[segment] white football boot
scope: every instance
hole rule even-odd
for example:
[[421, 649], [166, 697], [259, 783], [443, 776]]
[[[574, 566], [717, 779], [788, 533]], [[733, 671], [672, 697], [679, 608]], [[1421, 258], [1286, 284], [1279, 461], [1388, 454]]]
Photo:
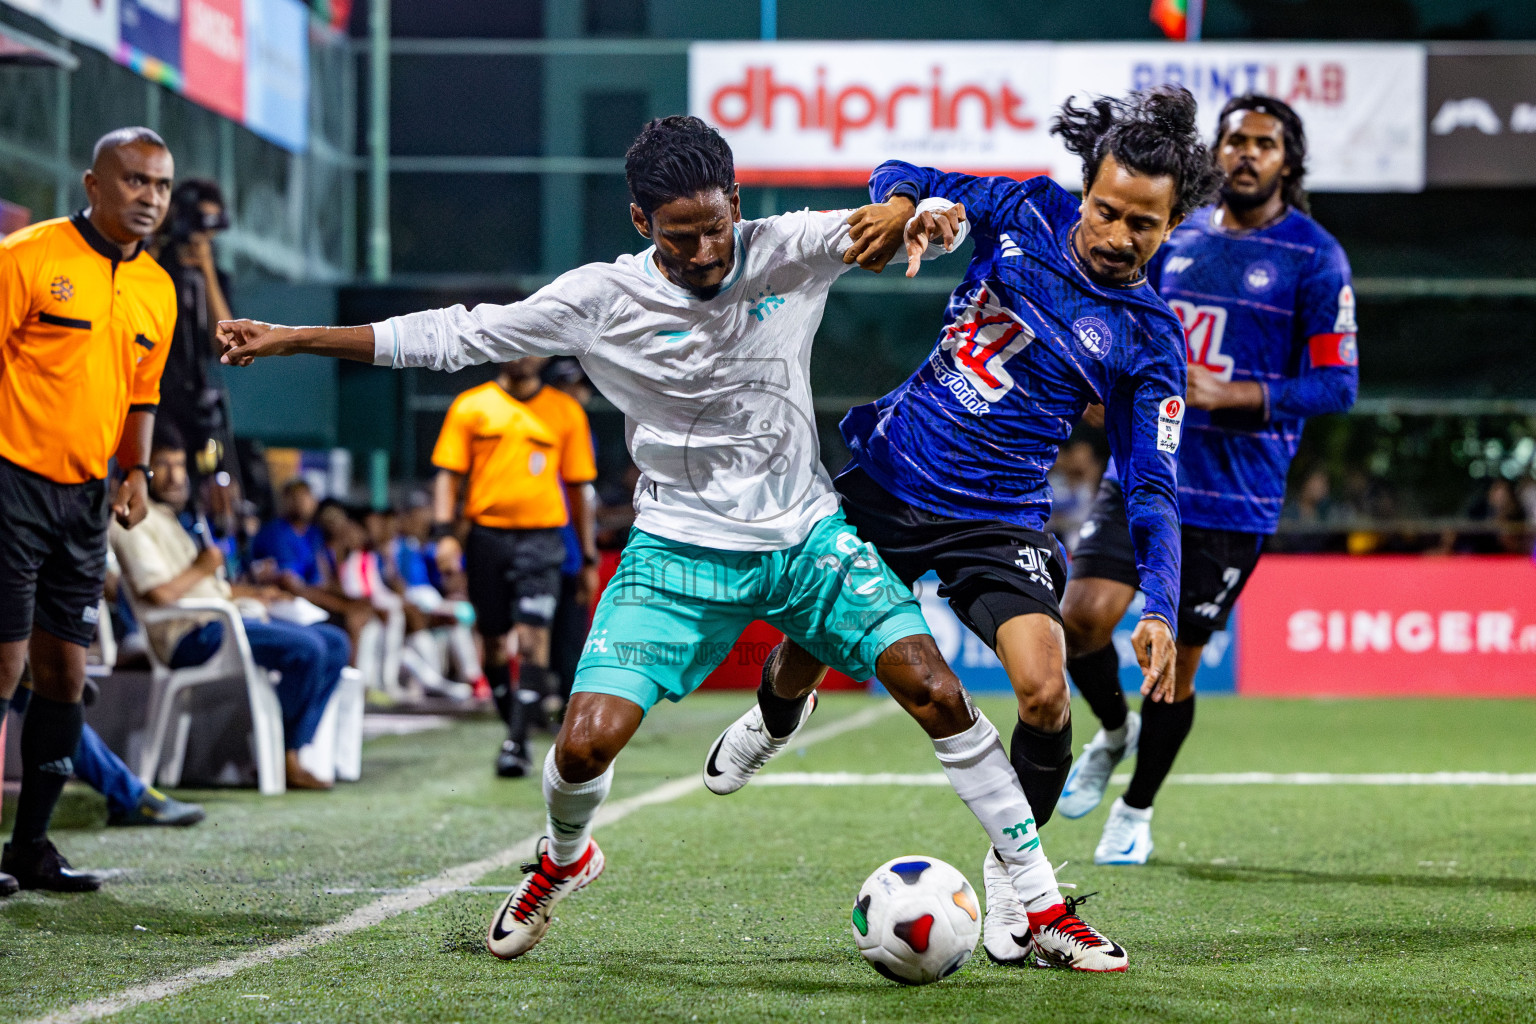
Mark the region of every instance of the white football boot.
[[727, 728], [717, 739], [710, 749], [704, 768], [704, 782], [709, 790], [722, 796], [740, 790], [772, 757], [784, 750], [814, 710], [819, 698], [814, 690], [806, 700], [795, 728], [788, 736], [779, 739], [770, 736], [765, 726], [760, 708], [755, 701], [750, 709]]
[[988, 958], [996, 964], [1030, 966], [1034, 963], [1034, 940], [1025, 907], [1019, 899], [1006, 865], [990, 845], [984, 858], [983, 875], [986, 900], [983, 928], [983, 949]]
[[604, 855], [594, 840], [590, 840], [581, 858], [572, 865], [556, 866], [548, 854], [548, 837], [539, 839], [536, 861], [521, 866], [526, 877], [501, 906], [491, 924], [486, 943], [489, 951], [499, 959], [510, 960], [522, 955], [539, 943], [547, 932], [554, 907], [565, 897], [589, 884], [601, 874], [605, 865]]
[[1101, 865], [1144, 865], [1154, 849], [1150, 826], [1153, 808], [1135, 809], [1127, 806], [1121, 797], [1113, 803], [1100, 840], [1095, 851], [1095, 863]]
[[1058, 968], [1089, 972], [1124, 972], [1128, 966], [1128, 957], [1124, 949], [1081, 919], [1075, 911], [1093, 892], [1081, 897], [1067, 897], [1062, 905], [1044, 913], [1032, 915], [1035, 959], [1034, 967], [1043, 968]]
[[1120, 747], [1109, 743], [1105, 729], [1101, 728], [1084, 748], [1081, 756], [1071, 769], [1057, 806], [1057, 811], [1065, 817], [1075, 819], [1087, 815], [1100, 803], [1115, 768], [1128, 756], [1136, 754], [1141, 726], [1141, 716], [1132, 710], [1127, 716], [1125, 741]]

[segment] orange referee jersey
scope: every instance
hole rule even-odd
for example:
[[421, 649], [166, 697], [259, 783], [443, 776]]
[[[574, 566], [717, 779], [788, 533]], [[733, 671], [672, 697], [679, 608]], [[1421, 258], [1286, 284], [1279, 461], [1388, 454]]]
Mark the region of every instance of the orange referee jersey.
[[559, 528], [569, 521], [562, 484], [589, 483], [596, 475], [589, 427], [585, 411], [572, 397], [546, 386], [527, 403], [516, 401], [494, 381], [461, 393], [450, 407], [432, 456], [434, 466], [468, 476], [465, 516], [479, 525], [503, 529]]
[[160, 382], [178, 314], [174, 286], [165, 271], [140, 249], [128, 260], [79, 213], [30, 226], [0, 239], [0, 457], [58, 483], [73, 484], [106, 477], [129, 411], [156, 410]]

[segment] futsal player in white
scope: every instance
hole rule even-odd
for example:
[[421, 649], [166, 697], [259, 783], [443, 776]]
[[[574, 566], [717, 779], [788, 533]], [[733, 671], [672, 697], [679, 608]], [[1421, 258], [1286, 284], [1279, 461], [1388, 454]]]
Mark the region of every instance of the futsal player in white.
[[[881, 269], [911, 229], [910, 255], [953, 247], [963, 236], [963, 211], [939, 200], [920, 212], [907, 199], [832, 214], [807, 212], [742, 222], [730, 150], [718, 133], [697, 118], [678, 116], [650, 122], [626, 155], [632, 219], [652, 249], [572, 270], [521, 303], [428, 311], [352, 328], [295, 328], [232, 320], [218, 327], [226, 363], [244, 365], [262, 356], [313, 352], [390, 366], [446, 370], [533, 355], [575, 355], [598, 389], [625, 414], [628, 448], [642, 475], [635, 497], [637, 521], [616, 573], [598, 604], [563, 725], [542, 769], [549, 827], [523, 882], [495, 914], [486, 944], [498, 958], [517, 958], [542, 940], [557, 902], [597, 878], [605, 864], [590, 825], [611, 786], [613, 761], [658, 699], [681, 700], [719, 663], [746, 624], [763, 618], [831, 666], [860, 679], [876, 676], [927, 732], [955, 790], [979, 819], [1008, 867], [1018, 896], [1032, 911], [1062, 906], [1055, 924], [1032, 935], [1045, 961], [1084, 970], [1124, 970], [1126, 953], [1068, 912], [1039, 841], [1028, 804], [993, 725], [978, 711], [939, 653], [912, 595], [845, 521], [820, 456], [809, 383], [810, 348], [832, 283], [854, 264]], [[815, 707], [813, 697], [764, 701], [764, 757], [785, 745]]]

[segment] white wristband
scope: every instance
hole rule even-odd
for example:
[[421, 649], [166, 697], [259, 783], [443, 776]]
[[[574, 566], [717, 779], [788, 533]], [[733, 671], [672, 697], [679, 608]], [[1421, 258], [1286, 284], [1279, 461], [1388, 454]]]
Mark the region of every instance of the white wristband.
[[[908, 229], [924, 212], [944, 212], [957, 204], [940, 197], [930, 197], [917, 204], [914, 214], [907, 224]], [[942, 253], [953, 252], [968, 237], [969, 220], [962, 220], [952, 243], [946, 247], [938, 248], [930, 244], [924, 253], [924, 259], [934, 258]]]

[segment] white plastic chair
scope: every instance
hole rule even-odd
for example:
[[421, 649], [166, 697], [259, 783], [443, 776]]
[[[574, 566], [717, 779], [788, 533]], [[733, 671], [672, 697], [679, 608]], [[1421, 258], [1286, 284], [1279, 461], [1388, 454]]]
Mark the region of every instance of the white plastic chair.
[[[139, 776], [148, 785], [156, 785], [157, 778], [167, 786], [179, 785], [191, 714], [180, 709], [183, 696], [196, 687], [228, 681], [244, 681], [252, 718], [259, 791], [264, 795], [281, 795], [286, 789], [283, 713], [268, 672], [254, 661], [239, 612], [231, 602], [214, 599], [185, 599], [170, 607], [150, 607], [130, 597], [135, 616], [146, 626], [196, 616], [203, 622], [210, 613], [224, 623], [223, 644], [206, 663], [174, 670], [162, 661], [152, 645], [148, 645], [152, 682], [147, 742], [141, 752]], [[168, 737], [172, 739], [168, 759], [165, 755]], [[174, 723], [175, 735], [169, 737]]]
[[363, 675], [357, 668], [345, 667], [321, 717], [314, 739], [298, 751], [298, 760], [303, 767], [322, 782], [357, 781], [361, 773], [361, 754], [365, 704]]

